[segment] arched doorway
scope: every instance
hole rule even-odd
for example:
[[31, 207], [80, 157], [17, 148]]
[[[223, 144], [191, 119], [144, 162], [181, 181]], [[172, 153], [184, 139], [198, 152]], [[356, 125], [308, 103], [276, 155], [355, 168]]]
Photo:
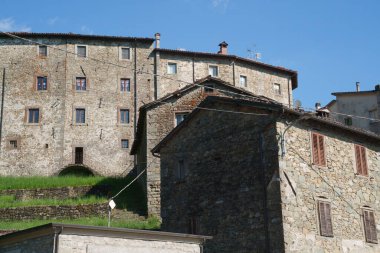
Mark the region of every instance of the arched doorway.
[[84, 165], [80, 164], [73, 164], [65, 167], [58, 173], [58, 176], [93, 176], [97, 174], [90, 168]]

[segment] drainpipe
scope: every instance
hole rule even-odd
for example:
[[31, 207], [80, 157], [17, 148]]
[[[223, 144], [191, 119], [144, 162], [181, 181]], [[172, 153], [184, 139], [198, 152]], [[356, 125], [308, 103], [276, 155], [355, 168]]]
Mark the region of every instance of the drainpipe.
[[136, 139], [136, 135], [137, 119], [137, 68], [137, 42], [135, 38], [134, 49], [134, 139]]
[[195, 61], [193, 57], [192, 59], [192, 68], [193, 82], [195, 82]]
[[3, 68], [3, 72], [2, 89], [2, 93], [1, 97], [2, 97], [1, 101], [1, 105], [0, 120], [0, 152], [1, 150], [2, 135], [3, 119], [4, 102], [5, 90], [5, 70], [6, 72], [5, 68]]
[[259, 144], [260, 160], [260, 164], [262, 169], [261, 178], [263, 189], [264, 197], [263, 195], [264, 218], [265, 248], [265, 252], [268, 253], [270, 252], [270, 248], [269, 229], [269, 223], [268, 225], [269, 220], [268, 216], [267, 197], [268, 199], [267, 193], [267, 189], [266, 178], [267, 170], [265, 162], [264, 149], [264, 144], [265, 146], [264, 139], [264, 135], [262, 131], [259, 136]]
[[291, 78], [288, 78], [288, 102], [289, 108], [293, 107], [291, 105], [291, 99], [290, 92], [291, 86], [290, 88], [291, 80], [290, 82]]
[[233, 85], [236, 86], [235, 81], [235, 63], [233, 60], [232, 65], [233, 70], [232, 68], [233, 72]]
[[62, 232], [63, 231], [63, 227], [54, 227], [54, 231], [53, 244], [53, 253], [58, 253], [59, 237], [59, 236]]

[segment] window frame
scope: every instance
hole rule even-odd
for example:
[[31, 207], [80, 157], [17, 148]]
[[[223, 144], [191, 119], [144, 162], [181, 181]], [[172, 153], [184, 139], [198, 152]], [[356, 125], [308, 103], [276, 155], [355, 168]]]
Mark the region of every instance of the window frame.
[[206, 94], [214, 94], [215, 92], [215, 84], [211, 83], [212, 84], [204, 84], [203, 87], [203, 93]]
[[352, 126], [353, 122], [352, 117], [345, 117], [344, 120], [344, 124], [347, 126]]
[[[173, 62], [168, 62], [167, 65], [167, 74], [170, 75], [176, 75], [178, 72], [178, 67], [177, 63]], [[174, 73], [170, 73], [169, 68], [170, 70], [169, 66], [174, 66]]]
[[[131, 91], [131, 79], [129, 78], [120, 78], [119, 81], [119, 91], [123, 93], [126, 93]], [[129, 84], [126, 90], [122, 90], [122, 81], [124, 80], [128, 80], [129, 82]]]
[[178, 126], [184, 119], [185, 121], [186, 116], [179, 124], [177, 124], [177, 115], [185, 115], [187, 116], [190, 112], [191, 111], [175, 111], [174, 114], [174, 127]]
[[[125, 46], [119, 46], [119, 60], [122, 61], [131, 61], [132, 57], [132, 52], [131, 47]], [[124, 58], [123, 57], [123, 49], [128, 49], [129, 51], [129, 57], [128, 59]]]
[[[118, 124], [123, 125], [129, 125], [131, 123], [131, 119], [130, 110], [129, 108], [121, 107], [119, 107], [118, 110]], [[126, 122], [122, 122], [121, 119], [121, 112], [123, 111], [127, 111], [128, 113], [128, 121]]]
[[196, 216], [192, 216], [188, 218], [188, 233], [191, 234], [195, 235], [199, 233], [199, 217]]
[[[354, 152], [355, 174], [360, 176], [367, 177], [369, 176], [368, 156], [367, 155], [367, 148], [363, 146], [358, 144], [354, 144]], [[362, 159], [359, 163], [358, 159], [358, 156]], [[364, 160], [364, 164], [365, 168], [362, 167], [363, 163]], [[364, 168], [366, 173], [363, 173], [363, 170]], [[359, 166], [363, 168], [361, 168], [359, 170]], [[357, 153], [359, 150], [359, 154]]]
[[[361, 208], [362, 210], [362, 217], [363, 231], [364, 239], [366, 243], [377, 244], [379, 243], [377, 233], [376, 219], [375, 215], [375, 211], [371, 208], [367, 206], [365, 206]], [[370, 235], [368, 235], [367, 228], [366, 216], [366, 212], [372, 214], [372, 220], [369, 221], [370, 223], [373, 222], [372, 224], [369, 224]], [[372, 232], [374, 232], [374, 235], [372, 235]]]
[[[39, 92], [45, 92], [49, 89], [48, 76], [46, 75], [36, 75], [35, 82], [35, 90]], [[38, 89], [39, 85], [38, 86], [39, 82], [39, 78], [46, 78], [46, 89]]]
[[[32, 107], [27, 107], [25, 111], [25, 123], [28, 125], [40, 125], [41, 123], [41, 117], [42, 111], [41, 113], [41, 108], [37, 106], [30, 106]], [[38, 110], [38, 118], [37, 122], [30, 122], [30, 116], [31, 110]]]
[[[239, 78], [239, 85], [242, 87], [247, 87], [248, 86], [247, 82], [248, 80], [246, 75], [240, 75]], [[243, 86], [241, 81], [242, 79], [243, 76], [243, 80], [245, 80], [244, 84]]]
[[[208, 74], [212, 77], [219, 77], [219, 66], [217, 65], [209, 64], [208, 67]], [[216, 68], [216, 75], [211, 74], [210, 72], [211, 68]]]
[[177, 163], [175, 170], [175, 178], [177, 183], [182, 183], [186, 181], [186, 169], [185, 160], [183, 159], [179, 159], [178, 158]]
[[[74, 88], [75, 92], [79, 92], [79, 93], [88, 91], [88, 78], [84, 76], [76, 76], [74, 79]], [[77, 83], [78, 79], [84, 79], [85, 81], [85, 89], [77, 89]]]
[[[312, 130], [310, 135], [311, 155], [311, 160], [313, 165], [316, 166], [323, 168], [327, 168], [327, 159], [326, 140], [326, 136], [320, 133], [313, 131]], [[320, 158], [321, 152], [319, 148], [317, 152], [318, 157], [318, 161], [315, 160], [315, 150], [314, 139], [314, 135], [317, 136], [317, 146], [320, 147], [320, 138], [322, 138], [323, 142], [322, 146], [323, 156], [323, 164], [320, 160], [319, 162]]]
[[[73, 112], [73, 124], [76, 125], [87, 125], [87, 111], [86, 107], [77, 106], [79, 107], [74, 107]], [[79, 110], [83, 110], [84, 112], [84, 122], [77, 122], [77, 111]]]
[[[44, 45], [37, 45], [37, 56], [40, 58], [47, 58], [49, 54], [49, 51], [48, 46]], [[40, 49], [41, 47], [45, 47], [46, 49], [46, 55], [41, 55], [40, 53]]]
[[[129, 139], [125, 138], [123, 138], [120, 140], [121, 148], [122, 149], [124, 150], [129, 149]], [[127, 145], [127, 147], [124, 147], [123, 145], [123, 141], [126, 141]]]
[[[75, 57], [78, 59], [87, 59], [88, 57], [88, 45], [80, 44], [75, 44]], [[84, 57], [79, 55], [78, 48], [80, 47], [84, 47], [85, 49], [85, 55]]]
[[[281, 84], [277, 83], [273, 83], [272, 87], [273, 91], [274, 94], [277, 95], [282, 95], [281, 88]], [[277, 85], [278, 89], [275, 88]]]
[[[332, 207], [331, 201], [327, 200], [329, 199], [322, 198], [318, 198], [316, 202], [316, 209], [317, 213], [318, 227], [319, 235], [324, 237], [333, 238], [334, 236], [333, 222]], [[327, 222], [324, 229], [323, 227], [322, 220], [321, 206], [322, 202], [325, 206], [324, 209], [326, 210], [326, 205], [328, 205], [329, 209], [328, 208], [329, 214], [329, 220], [326, 220], [326, 213], [323, 213], [325, 218], [324, 221]], [[327, 231], [325, 229], [329, 229], [329, 228], [326, 227], [330, 224], [330, 231]]]

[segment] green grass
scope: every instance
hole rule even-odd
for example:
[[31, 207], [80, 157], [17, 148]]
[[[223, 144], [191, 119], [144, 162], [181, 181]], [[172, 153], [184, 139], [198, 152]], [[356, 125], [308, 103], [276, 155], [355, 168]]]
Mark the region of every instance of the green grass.
[[100, 183], [106, 179], [105, 177], [96, 176], [84, 177], [73, 176], [51, 177], [40, 177], [36, 176], [34, 177], [0, 177], [0, 190], [13, 189], [26, 189], [49, 188], [55, 188], [69, 186], [95, 185]]
[[[0, 221], [0, 230], [18, 230], [25, 229], [49, 223], [56, 223], [73, 224], [82, 225], [103, 226], [107, 226], [108, 221], [107, 218], [91, 217], [86, 218], [74, 219], [73, 220], [67, 219], [36, 220], [26, 221]], [[125, 228], [136, 229], [141, 229], [156, 230], [160, 228], [160, 221], [155, 217], [151, 217], [145, 220], [111, 220], [111, 227]]]
[[86, 204], [105, 203], [107, 202], [107, 198], [103, 198], [94, 196], [85, 197], [81, 198], [65, 199], [42, 199], [20, 200], [16, 200], [14, 196], [10, 196], [4, 195], [0, 197], [0, 208], [18, 207], [33, 206], [56, 206], [61, 205], [59, 206], [75, 205]]

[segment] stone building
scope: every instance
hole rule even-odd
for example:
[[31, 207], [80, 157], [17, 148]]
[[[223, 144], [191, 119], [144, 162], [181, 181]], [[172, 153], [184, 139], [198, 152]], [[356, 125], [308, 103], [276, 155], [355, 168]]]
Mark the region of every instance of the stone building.
[[244, 96], [254, 96], [253, 94], [243, 89], [230, 84], [214, 77], [208, 76], [182, 88], [159, 99], [140, 107], [136, 139], [133, 144], [131, 150], [131, 155], [137, 155], [138, 172], [148, 167], [146, 176], [141, 182], [146, 190], [147, 196], [147, 207], [150, 214], [160, 215], [160, 162], [159, 157], [154, 157], [150, 151], [155, 146], [199, 104], [203, 99], [209, 95], [225, 96], [238, 98]]
[[360, 83], [357, 83], [357, 87], [356, 91], [340, 92], [335, 92], [331, 94], [337, 97], [336, 99], [331, 101], [326, 107], [332, 112], [331, 116], [337, 120], [347, 125], [352, 125], [352, 126], [361, 128], [380, 134], [380, 85], [375, 86], [374, 90], [360, 91]]
[[[297, 75], [295, 71], [228, 54], [226, 42], [220, 43], [219, 53], [208, 53], [166, 49], [160, 48], [160, 35], [156, 34], [156, 38], [145, 38], [49, 33], [12, 33], [0, 35], [0, 55], [2, 82], [0, 93], [1, 118], [0, 123], [0, 175], [58, 175], [63, 169], [81, 166], [87, 168], [94, 173], [104, 175], [119, 175], [127, 173], [133, 168], [146, 166], [147, 158], [138, 158], [128, 154], [137, 134], [138, 111], [141, 106], [156, 101], [189, 86], [211, 74], [214, 80], [220, 79], [216, 84], [240, 91], [245, 89], [247, 94], [264, 95], [289, 107], [292, 107], [292, 90], [298, 87]], [[155, 124], [158, 137], [163, 137], [170, 129], [163, 120], [163, 124]], [[153, 147], [156, 143], [151, 143], [149, 148]], [[197, 97], [197, 103], [203, 97]]]
[[161, 157], [161, 178], [162, 230], [174, 232], [187, 232], [213, 236], [212, 240], [206, 242], [204, 252], [300, 252], [380, 252], [378, 241], [380, 202], [380, 137], [375, 134], [310, 114], [289, 109], [270, 100], [256, 97], [243, 99], [209, 96], [177, 127], [172, 130], [151, 152]]
[[153, 252], [162, 253], [202, 253], [202, 250], [204, 241], [212, 238], [205, 236], [200, 236], [153, 231], [148, 231], [128, 229], [98, 227], [62, 224], [57, 224], [53, 223], [5, 235], [0, 237], [0, 252], [5, 253], [25, 252], [52, 253], [80, 253], [84, 252], [91, 253], [101, 253], [110, 252], [117, 253], [128, 252], [149, 253]]

